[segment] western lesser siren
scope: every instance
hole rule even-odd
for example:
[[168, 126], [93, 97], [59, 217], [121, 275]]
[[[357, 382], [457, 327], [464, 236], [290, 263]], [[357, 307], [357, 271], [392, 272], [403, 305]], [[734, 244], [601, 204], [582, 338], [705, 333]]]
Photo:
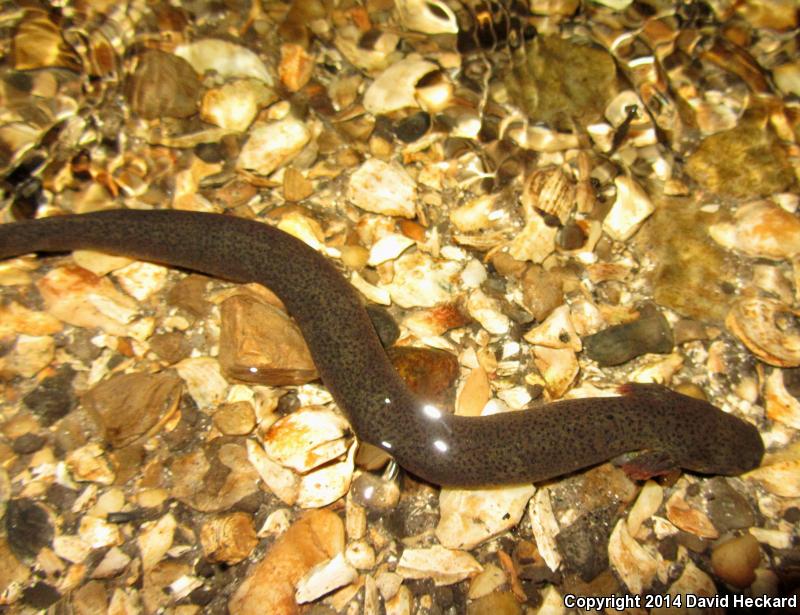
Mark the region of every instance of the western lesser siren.
[[624, 385], [621, 396], [560, 401], [528, 410], [481, 417], [456, 417], [418, 399], [403, 383], [390, 364], [357, 293], [330, 262], [302, 242], [264, 223], [223, 215], [169, 210], [113, 210], [87, 214], [55, 217], [0, 225], [0, 259], [32, 252], [57, 252], [88, 248], [189, 269], [237, 282], [259, 282], [280, 296], [302, 331], [322, 380], [348, 418], [358, 438], [388, 451], [401, 466], [436, 485], [472, 486], [541, 481], [599, 463], [627, 451], [652, 450], [666, 453], [676, 465], [701, 473], [735, 475], [758, 466], [764, 450], [757, 428], [706, 403], [655, 385]]

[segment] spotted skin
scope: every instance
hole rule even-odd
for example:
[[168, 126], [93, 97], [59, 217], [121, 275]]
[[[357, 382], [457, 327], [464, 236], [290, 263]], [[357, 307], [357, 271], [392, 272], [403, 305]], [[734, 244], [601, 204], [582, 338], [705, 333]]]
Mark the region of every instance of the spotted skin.
[[332, 264], [304, 243], [264, 223], [222, 215], [168, 210], [153, 211], [115, 210], [0, 225], [0, 259], [31, 252], [62, 252], [77, 249], [92, 249], [175, 266], [238, 282], [258, 282], [272, 289], [283, 301], [303, 332], [322, 380], [348, 418], [359, 439], [385, 449], [403, 467], [431, 483], [454, 486], [478, 486], [543, 481], [590, 466], [625, 452], [644, 450], [662, 451], [680, 467], [701, 473], [735, 475], [759, 466], [764, 446], [755, 427], [708, 404], [655, 385], [625, 385], [620, 396], [562, 401], [527, 410], [484, 417], [456, 417], [418, 399], [410, 392], [392, 368], [357, 294]]

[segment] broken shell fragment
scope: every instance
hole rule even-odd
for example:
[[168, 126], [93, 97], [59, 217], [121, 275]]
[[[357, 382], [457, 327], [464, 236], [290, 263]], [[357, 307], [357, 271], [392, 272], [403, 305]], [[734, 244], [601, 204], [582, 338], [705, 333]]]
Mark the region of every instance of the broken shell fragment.
[[249, 77], [261, 80], [268, 85], [272, 85], [273, 81], [265, 65], [255, 53], [242, 46], [219, 39], [207, 38], [190, 43], [179, 45], [175, 50], [174, 54], [190, 63], [198, 74], [203, 75], [206, 71], [213, 70], [224, 78], [238, 77], [243, 78]]
[[412, 219], [416, 214], [416, 183], [404, 169], [398, 166], [386, 163], [374, 158], [365, 161], [351, 176], [347, 191], [347, 198], [356, 206], [366, 211], [392, 216], [400, 216]]
[[329, 410], [318, 407], [302, 408], [275, 422], [264, 437], [264, 446], [268, 455], [274, 460], [301, 473], [307, 472], [342, 455], [348, 449], [345, 437], [348, 427], [347, 422], [338, 415]]
[[544, 214], [556, 217], [562, 225], [566, 223], [576, 202], [576, 192], [575, 185], [559, 166], [538, 170], [531, 175], [525, 184], [521, 198], [521, 202], [527, 211], [534, 209]]
[[376, 115], [399, 110], [408, 107], [417, 107], [416, 88], [418, 84], [427, 74], [438, 70], [438, 66], [431, 62], [424, 60], [418, 54], [411, 54], [402, 60], [393, 64], [381, 73], [369, 87], [364, 94], [363, 103], [366, 110]]
[[603, 229], [613, 240], [624, 241], [630, 238], [655, 209], [654, 205], [645, 191], [637, 182], [630, 177], [622, 175], [614, 179], [617, 190], [617, 197], [611, 209], [603, 222]]
[[242, 149], [237, 164], [238, 169], [247, 170], [265, 176], [269, 175], [278, 168], [293, 159], [311, 139], [311, 132], [305, 123], [292, 117], [288, 117], [275, 122], [254, 125], [249, 132], [249, 137]]
[[397, 565], [396, 572], [407, 579], [419, 579], [432, 578], [436, 586], [450, 585], [482, 571], [482, 566], [469, 554], [463, 551], [447, 549], [439, 545], [424, 549], [405, 549]]
[[428, 34], [453, 33], [458, 32], [458, 24], [455, 15], [448, 5], [438, 0], [396, 0], [395, 5], [401, 24], [408, 29]]
[[209, 90], [204, 94], [200, 107], [200, 117], [205, 121], [225, 129], [239, 131], [245, 131], [255, 118], [260, 109], [272, 103], [276, 98], [274, 92], [261, 81], [254, 79], [244, 79], [229, 82], [218, 88]]
[[734, 304], [724, 321], [728, 329], [741, 340], [750, 351], [764, 362], [779, 367], [794, 367], [800, 365], [800, 333], [794, 325], [794, 319], [800, 312], [774, 299], [756, 297], [741, 299]]
[[732, 222], [723, 222], [709, 226], [709, 233], [713, 239], [723, 247], [741, 252], [749, 256], [779, 260], [791, 258], [800, 253], [800, 219], [769, 201], [761, 200], [746, 204], [738, 209]]

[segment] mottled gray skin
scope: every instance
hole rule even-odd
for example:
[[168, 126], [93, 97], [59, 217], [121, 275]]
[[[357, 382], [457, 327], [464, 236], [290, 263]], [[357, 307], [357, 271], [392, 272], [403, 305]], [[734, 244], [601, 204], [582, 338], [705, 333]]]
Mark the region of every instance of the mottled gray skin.
[[392, 369], [357, 293], [330, 262], [300, 241], [266, 224], [228, 216], [169, 210], [159, 211], [116, 210], [0, 225], [0, 259], [31, 252], [57, 252], [88, 248], [189, 269], [237, 282], [258, 282], [270, 288], [282, 299], [303, 332], [322, 380], [348, 418], [358, 438], [387, 450], [401, 466], [432, 483], [455, 486], [475, 486], [542, 481], [605, 461], [626, 451], [651, 450], [664, 452], [679, 466], [695, 472], [735, 475], [758, 466], [764, 447], [755, 427], [708, 404], [653, 385], [626, 385], [621, 396], [562, 401], [524, 411], [477, 418], [452, 416], [417, 399]]

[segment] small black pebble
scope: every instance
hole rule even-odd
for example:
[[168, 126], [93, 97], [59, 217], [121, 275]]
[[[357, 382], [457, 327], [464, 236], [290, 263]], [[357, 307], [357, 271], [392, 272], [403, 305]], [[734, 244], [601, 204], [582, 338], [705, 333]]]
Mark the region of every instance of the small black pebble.
[[577, 224], [569, 223], [558, 233], [558, 243], [560, 247], [566, 250], [573, 250], [581, 248], [585, 243], [587, 238], [584, 232]]
[[421, 111], [410, 116], [400, 121], [396, 126], [394, 132], [398, 139], [406, 143], [411, 143], [416, 141], [429, 131], [431, 124], [431, 118], [429, 114]]
[[32, 607], [38, 609], [46, 609], [61, 599], [60, 593], [52, 586], [44, 582], [40, 582], [33, 586], [23, 590], [23, 601]]
[[8, 545], [19, 559], [26, 561], [34, 559], [42, 548], [50, 545], [53, 538], [54, 532], [47, 512], [33, 500], [26, 498], [9, 500], [6, 511], [5, 522]]
[[189, 595], [189, 599], [192, 605], [193, 604], [201, 606], [206, 606], [214, 599], [215, 593], [211, 589], [204, 587], [199, 587], [191, 592]]
[[23, 455], [33, 453], [41, 449], [47, 439], [43, 435], [30, 433], [21, 436], [15, 439], [12, 446], [14, 452], [19, 455]]
[[72, 389], [72, 381], [75, 376], [75, 371], [67, 364], [58, 369], [55, 375], [46, 378], [32, 391], [23, 398], [23, 402], [34, 414], [40, 418], [44, 426], [49, 426], [67, 414], [76, 406], [77, 402]]

